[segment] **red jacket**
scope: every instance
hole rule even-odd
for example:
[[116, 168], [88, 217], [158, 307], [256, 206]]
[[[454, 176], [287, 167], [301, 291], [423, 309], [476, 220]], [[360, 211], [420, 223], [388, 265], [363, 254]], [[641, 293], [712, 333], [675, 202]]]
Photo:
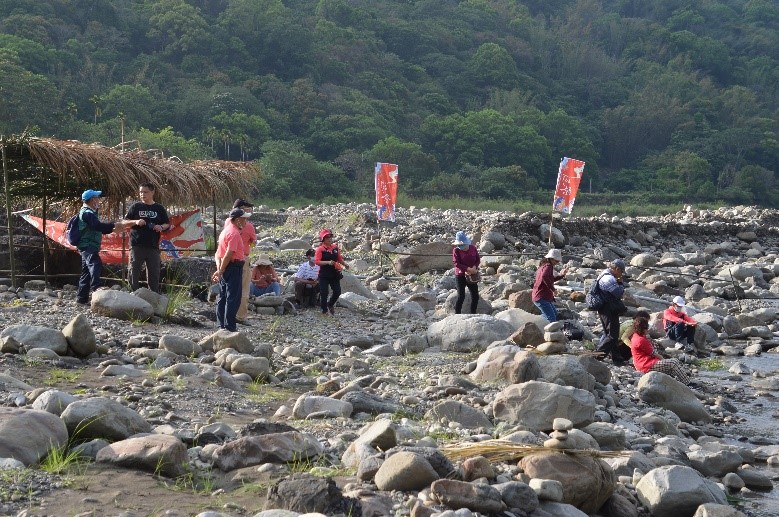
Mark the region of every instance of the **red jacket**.
[[480, 257], [477, 248], [473, 245], [469, 245], [469, 247], [464, 251], [457, 247], [453, 248], [452, 256], [455, 272], [455, 276], [461, 277], [465, 275], [467, 268], [477, 266], [480, 264]]
[[550, 262], [546, 261], [537, 269], [535, 280], [532, 291], [532, 301], [535, 302], [540, 300], [544, 300], [553, 302], [555, 293], [554, 282], [563, 278], [565, 278], [561, 275], [554, 275], [554, 267]]
[[631, 350], [635, 369], [643, 373], [648, 373], [653, 365], [660, 361], [660, 359], [654, 356], [654, 348], [651, 342], [648, 338], [635, 332], [631, 338]]
[[694, 326], [698, 323], [682, 311], [678, 312], [674, 310], [672, 306], [665, 310], [663, 314], [663, 322], [664, 328], [668, 328], [669, 324], [675, 324], [681, 322]]

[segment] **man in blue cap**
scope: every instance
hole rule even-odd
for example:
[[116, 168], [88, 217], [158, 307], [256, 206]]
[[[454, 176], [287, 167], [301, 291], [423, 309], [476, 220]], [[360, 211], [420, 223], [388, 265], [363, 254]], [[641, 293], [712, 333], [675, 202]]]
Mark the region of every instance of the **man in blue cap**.
[[[621, 309], [625, 304], [608, 302], [597, 312], [603, 328], [603, 333], [596, 351], [601, 353], [600, 360], [610, 355], [615, 366], [623, 366], [630, 357], [630, 352], [619, 349], [619, 317], [622, 313]], [[596, 281], [603, 295], [619, 303], [624, 295], [624, 281], [626, 265], [623, 259], [616, 259], [610, 263], [608, 269], [601, 273]]]
[[90, 291], [97, 290], [100, 286], [100, 280], [102, 269], [102, 263], [99, 253], [102, 241], [102, 234], [120, 233], [126, 225], [144, 224], [144, 220], [116, 222], [100, 222], [98, 213], [102, 191], [90, 190], [83, 191], [82, 196], [83, 205], [79, 213], [79, 221], [80, 237], [77, 247], [80, 251], [82, 268], [77, 291], [77, 304], [88, 304]]

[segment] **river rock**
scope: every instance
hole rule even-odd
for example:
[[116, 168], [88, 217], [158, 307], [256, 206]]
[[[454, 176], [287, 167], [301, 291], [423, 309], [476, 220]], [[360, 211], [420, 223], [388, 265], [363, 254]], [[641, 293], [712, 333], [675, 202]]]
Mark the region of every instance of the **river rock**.
[[265, 505], [265, 510], [276, 509], [290, 510], [317, 517], [321, 515], [357, 515], [357, 510], [347, 501], [333, 479], [317, 477], [306, 473], [300, 473], [280, 480], [270, 487]]
[[640, 378], [637, 389], [639, 397], [645, 402], [671, 410], [685, 422], [692, 422], [701, 421], [707, 423], [711, 422], [712, 418], [703, 405], [689, 388], [675, 379], [663, 373], [651, 371]]
[[430, 485], [431, 496], [442, 504], [454, 509], [467, 508], [471, 510], [488, 514], [496, 513], [505, 510], [506, 506], [497, 490], [491, 485], [470, 483], [449, 479], [439, 479]]
[[257, 436], [242, 437], [227, 443], [216, 450], [213, 455], [215, 466], [226, 472], [240, 468], [267, 463], [285, 463], [295, 461], [303, 461], [318, 456], [322, 453], [322, 447], [313, 436], [295, 431], [274, 433]]
[[427, 339], [430, 346], [439, 346], [442, 351], [463, 352], [469, 352], [477, 350], [484, 350], [491, 342], [506, 339], [514, 330], [509, 323], [487, 315], [481, 315], [459, 314], [450, 316], [429, 326], [427, 333]]
[[734, 472], [742, 465], [743, 461], [742, 457], [736, 452], [730, 449], [721, 447], [716, 443], [706, 443], [698, 448], [689, 451], [687, 454], [691, 466], [707, 477], [721, 477], [728, 473]]
[[43, 326], [19, 324], [6, 327], [0, 333], [0, 338], [4, 338], [10, 336], [27, 349], [40, 348], [45, 348], [53, 351], [59, 355], [64, 355], [67, 353], [68, 343], [61, 331]]
[[[531, 380], [535, 380], [543, 375], [536, 355], [531, 352], [524, 351], [517, 346], [508, 345], [490, 347], [477, 358], [475, 370], [469, 375], [476, 383], [487, 383], [502, 380], [514, 385]], [[529, 324], [535, 328], [534, 324]]]
[[59, 417], [61, 414], [69, 404], [78, 400], [76, 397], [66, 392], [55, 390], [47, 390], [39, 395], [32, 404], [33, 409], [49, 412]]
[[427, 412], [426, 418], [438, 420], [444, 418], [451, 422], [458, 422], [464, 427], [470, 429], [483, 428], [490, 429], [492, 424], [484, 412], [476, 409], [460, 401], [446, 400], [436, 404], [434, 407]]
[[217, 352], [223, 349], [231, 348], [241, 353], [250, 354], [254, 351], [254, 346], [246, 335], [239, 331], [233, 332], [223, 329], [221, 329], [202, 339], [198, 344], [203, 350], [207, 350]]
[[140, 470], [173, 478], [184, 474], [187, 461], [187, 448], [178, 438], [170, 435], [150, 434], [130, 438], [116, 442], [100, 449], [96, 456], [96, 462], [101, 463], [107, 463], [118, 466]]
[[96, 338], [90, 322], [84, 313], [79, 313], [61, 330], [70, 348], [77, 357], [85, 357], [97, 351]]
[[13, 458], [28, 466], [35, 464], [53, 448], [64, 447], [68, 441], [68, 432], [62, 420], [52, 413], [37, 410], [6, 407], [0, 407], [0, 458]]
[[96, 397], [76, 401], [68, 405], [61, 415], [61, 419], [66, 425], [71, 437], [83, 440], [94, 438], [102, 438], [115, 441], [125, 439], [135, 434], [151, 432], [151, 428], [144, 418], [131, 409], [107, 398]]
[[638, 497], [642, 504], [647, 507], [653, 516], [688, 515], [693, 515], [697, 509], [699, 505], [707, 503], [727, 504], [726, 493], [713, 482], [703, 477], [695, 469], [685, 466], [673, 465], [659, 467], [645, 474], [636, 486]]
[[123, 320], [132, 321], [136, 320], [145, 321], [149, 320], [154, 314], [154, 309], [151, 304], [142, 299], [127, 292], [109, 289], [96, 291], [92, 295], [91, 307], [94, 312], [106, 316]]
[[306, 394], [299, 396], [293, 408], [293, 418], [305, 419], [314, 414], [318, 417], [334, 418], [341, 417], [348, 417], [352, 414], [353, 408], [352, 404], [345, 401], [324, 396], [310, 395]]
[[393, 265], [396, 272], [401, 275], [420, 274], [435, 270], [447, 270], [452, 268], [452, 245], [448, 242], [437, 241], [415, 246], [408, 251], [408, 255], [399, 255], [394, 261]]
[[595, 378], [587, 372], [576, 357], [572, 356], [543, 356], [538, 358], [538, 363], [545, 380], [552, 383], [559, 383], [586, 391], [592, 391], [595, 384]]
[[378, 488], [385, 491], [398, 490], [402, 491], [415, 490], [420, 490], [428, 486], [439, 477], [428, 461], [422, 456], [411, 452], [399, 452], [387, 458], [378, 469], [374, 481]]
[[167, 350], [177, 355], [189, 357], [195, 357], [201, 354], [202, 352], [200, 345], [187, 338], [170, 334], [162, 336], [159, 340], [159, 349]]
[[505, 421], [511, 424], [520, 425], [525, 429], [531, 431], [551, 430], [553, 419], [560, 417], [570, 419], [575, 426], [585, 426], [593, 422], [595, 409], [595, 399], [591, 392], [574, 388], [546, 382], [534, 381], [529, 381], [524, 383], [511, 385], [496, 395], [493, 411], [495, 419]]

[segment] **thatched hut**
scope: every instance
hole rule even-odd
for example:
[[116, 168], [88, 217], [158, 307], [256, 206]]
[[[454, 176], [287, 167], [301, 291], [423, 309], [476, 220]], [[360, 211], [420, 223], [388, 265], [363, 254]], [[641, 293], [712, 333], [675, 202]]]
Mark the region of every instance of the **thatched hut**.
[[[136, 199], [138, 184], [148, 181], [158, 186], [158, 197], [161, 202], [178, 206], [203, 206], [225, 202], [239, 196], [246, 196], [253, 189], [260, 171], [250, 162], [200, 161], [189, 163], [152, 157], [140, 150], [122, 152], [102, 145], [21, 135], [0, 138], [4, 184], [11, 270], [14, 275], [12, 212], [14, 208], [33, 207], [45, 220], [53, 204], [57, 203], [57, 212], [64, 215], [74, 213], [81, 204], [80, 193], [89, 188], [102, 190], [106, 199], [100, 214], [109, 218], [121, 218], [128, 198]], [[44, 257], [47, 245], [44, 238]]]

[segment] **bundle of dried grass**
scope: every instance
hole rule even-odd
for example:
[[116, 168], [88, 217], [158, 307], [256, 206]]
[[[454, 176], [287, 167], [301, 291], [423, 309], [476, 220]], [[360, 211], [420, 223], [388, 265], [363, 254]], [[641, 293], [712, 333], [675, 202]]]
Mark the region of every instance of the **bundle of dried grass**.
[[482, 456], [491, 461], [516, 461], [532, 454], [545, 453], [560, 453], [579, 456], [587, 456], [596, 458], [617, 457], [630, 454], [630, 451], [603, 451], [588, 449], [563, 449], [517, 443], [503, 440], [487, 440], [480, 442], [465, 442], [445, 445], [441, 450], [449, 459], [454, 460], [464, 459], [476, 456]]

